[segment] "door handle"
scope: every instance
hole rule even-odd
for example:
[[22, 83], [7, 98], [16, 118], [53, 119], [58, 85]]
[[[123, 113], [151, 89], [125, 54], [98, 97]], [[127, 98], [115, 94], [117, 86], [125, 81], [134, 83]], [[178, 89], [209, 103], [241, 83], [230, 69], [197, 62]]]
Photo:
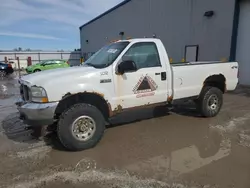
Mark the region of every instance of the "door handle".
[[161, 80], [164, 81], [167, 79], [166, 76], [166, 72], [161, 72]]
[[160, 73], [155, 73], [155, 75], [160, 75]]

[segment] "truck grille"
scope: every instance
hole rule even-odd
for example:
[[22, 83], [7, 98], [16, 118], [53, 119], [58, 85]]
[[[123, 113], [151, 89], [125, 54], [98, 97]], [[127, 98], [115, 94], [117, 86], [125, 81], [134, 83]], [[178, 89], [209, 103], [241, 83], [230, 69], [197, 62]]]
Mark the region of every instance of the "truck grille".
[[21, 84], [20, 88], [20, 92], [21, 96], [24, 101], [29, 101], [30, 99], [30, 91], [28, 87], [29, 86], [27, 86], [23, 84]]

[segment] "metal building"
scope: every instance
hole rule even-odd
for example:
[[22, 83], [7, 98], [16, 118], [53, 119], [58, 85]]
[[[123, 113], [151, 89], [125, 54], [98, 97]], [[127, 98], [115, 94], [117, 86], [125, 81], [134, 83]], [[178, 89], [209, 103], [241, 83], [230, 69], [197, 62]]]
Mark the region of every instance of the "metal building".
[[154, 34], [163, 41], [169, 55], [173, 62], [186, 61], [232, 61], [237, 60], [240, 64], [240, 83], [246, 85], [250, 85], [250, 0], [125, 0], [125, 1], [94, 19], [80, 27], [81, 43], [82, 54], [95, 52], [101, 47], [111, 41], [120, 39], [122, 33], [124, 38], [131, 37], [131, 38], [142, 37], [152, 37]]

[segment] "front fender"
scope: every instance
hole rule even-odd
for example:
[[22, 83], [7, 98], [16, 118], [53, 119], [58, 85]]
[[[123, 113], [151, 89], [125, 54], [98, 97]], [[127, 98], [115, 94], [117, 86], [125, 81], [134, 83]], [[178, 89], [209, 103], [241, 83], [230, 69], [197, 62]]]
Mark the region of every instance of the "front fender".
[[110, 92], [103, 87], [97, 87], [93, 85], [87, 84], [83, 83], [85, 84], [73, 84], [66, 87], [67, 86], [61, 87], [55, 87], [54, 89], [50, 90], [47, 91], [48, 98], [50, 102], [60, 101], [62, 99], [67, 95], [71, 94], [72, 95], [80, 93], [94, 93], [99, 95], [105, 99], [107, 101], [111, 100], [111, 96]]
[[33, 66], [35, 67], [31, 67], [30, 69], [32, 72], [37, 69], [43, 70], [42, 67], [38, 66]]

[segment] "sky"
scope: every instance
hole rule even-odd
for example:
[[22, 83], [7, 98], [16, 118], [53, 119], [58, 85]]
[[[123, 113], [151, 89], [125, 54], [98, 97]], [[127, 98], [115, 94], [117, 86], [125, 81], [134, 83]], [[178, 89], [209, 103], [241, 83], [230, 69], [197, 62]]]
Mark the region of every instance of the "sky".
[[124, 0], [0, 0], [0, 50], [11, 50], [20, 47], [24, 49], [58, 50], [73, 50], [80, 47], [80, 36], [79, 27], [90, 20], [123, 1]]

